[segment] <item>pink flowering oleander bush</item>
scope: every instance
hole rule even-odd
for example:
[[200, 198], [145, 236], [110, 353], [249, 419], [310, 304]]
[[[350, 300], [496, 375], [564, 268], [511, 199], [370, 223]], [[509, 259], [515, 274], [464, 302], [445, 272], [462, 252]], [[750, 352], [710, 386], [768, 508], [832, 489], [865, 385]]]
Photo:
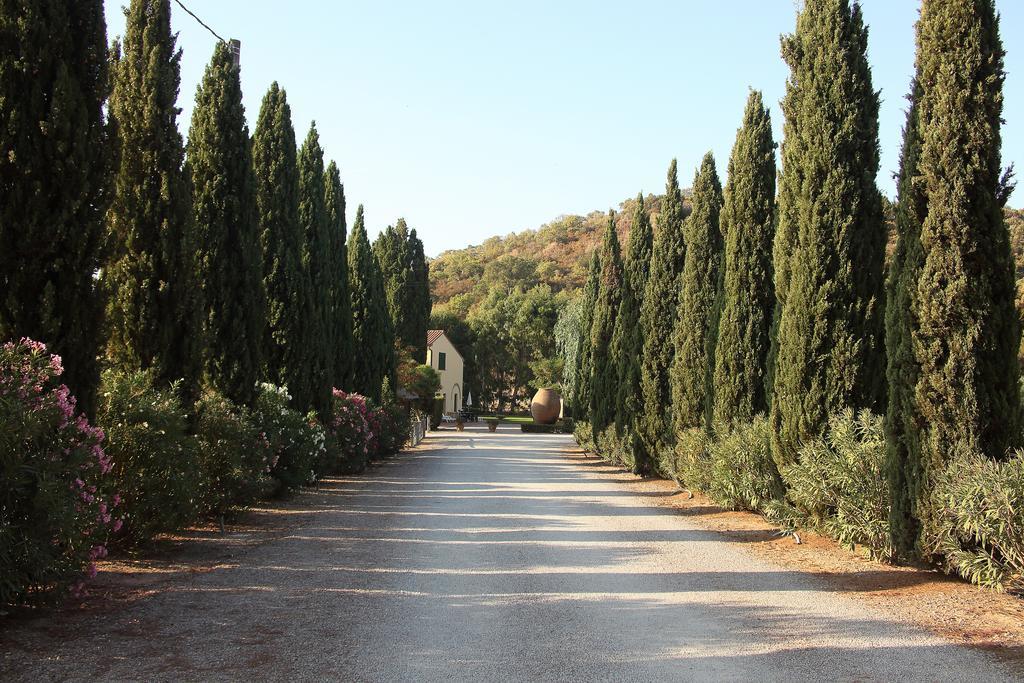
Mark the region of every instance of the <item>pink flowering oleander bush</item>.
[[76, 402], [67, 387], [58, 381], [63, 371], [60, 357], [48, 353], [44, 344], [25, 339], [0, 345], [0, 482], [0, 605], [17, 605], [57, 599], [70, 592], [74, 597], [83, 593], [85, 580], [96, 575], [96, 561], [106, 556], [106, 537], [120, 528], [118, 494], [108, 492], [112, 463], [103, 447], [104, 433], [76, 411]]
[[207, 485], [199, 467], [196, 439], [188, 434], [187, 415], [173, 386], [159, 389], [154, 386], [152, 374], [148, 372], [107, 370], [102, 374], [96, 421], [108, 436], [106, 449], [113, 461], [112, 480], [122, 499], [123, 528], [115, 540], [121, 545], [132, 545], [146, 542], [156, 534], [190, 525], [200, 517]]
[[271, 460], [275, 462], [270, 472], [274, 485], [274, 493], [280, 495], [297, 489], [301, 486], [313, 483], [316, 479], [316, 465], [326, 456], [326, 430], [318, 423], [314, 411], [305, 416], [290, 407], [291, 398], [286, 388], [264, 383], [260, 387], [253, 413], [253, 420], [266, 436], [271, 448]]
[[366, 397], [355, 393], [350, 394], [338, 389], [333, 389], [332, 410], [326, 429], [327, 435], [327, 452], [320, 469], [322, 474], [358, 472], [364, 470], [372, 453], [371, 448], [373, 436], [370, 425], [371, 413]]
[[255, 422], [247, 409], [236, 405], [220, 394], [209, 392], [197, 404], [197, 430], [199, 469], [206, 484], [204, 509], [215, 515], [224, 516], [235, 508], [246, 506], [267, 495], [273, 489], [270, 474], [276, 464], [272, 447], [266, 435]]
[[388, 403], [371, 411], [371, 428], [374, 432], [373, 453], [375, 457], [391, 455], [398, 453], [408, 440], [411, 422], [408, 412], [395, 403]]

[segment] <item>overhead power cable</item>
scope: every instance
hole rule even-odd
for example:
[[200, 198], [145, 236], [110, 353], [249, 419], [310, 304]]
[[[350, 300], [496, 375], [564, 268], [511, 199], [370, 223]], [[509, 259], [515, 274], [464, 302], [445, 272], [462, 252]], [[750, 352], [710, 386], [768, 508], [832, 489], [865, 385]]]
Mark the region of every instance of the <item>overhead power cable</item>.
[[221, 42], [228, 43], [228, 41], [224, 39], [218, 34], [208, 25], [193, 12], [180, 1], [182, 0], [175, 0], [177, 5], [196, 20], [199, 24], [205, 28]]

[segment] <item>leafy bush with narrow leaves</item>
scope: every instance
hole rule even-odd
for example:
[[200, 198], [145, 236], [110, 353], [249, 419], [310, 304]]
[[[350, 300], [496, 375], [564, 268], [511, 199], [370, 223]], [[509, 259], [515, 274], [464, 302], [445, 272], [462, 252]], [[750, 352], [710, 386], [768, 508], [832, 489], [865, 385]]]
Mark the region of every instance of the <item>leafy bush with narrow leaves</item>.
[[783, 485], [772, 457], [771, 442], [772, 428], [766, 417], [758, 415], [750, 422], [733, 425], [731, 429], [709, 442], [709, 454], [711, 462], [710, 479], [706, 493], [719, 504], [733, 509], [763, 512], [770, 503], [783, 495]]
[[578, 445], [586, 451], [591, 452], [596, 451], [591, 424], [586, 420], [580, 420], [575, 422], [573, 433], [575, 439]]
[[120, 528], [118, 493], [108, 493], [112, 463], [102, 446], [105, 434], [77, 412], [76, 403], [67, 386], [58, 382], [63, 370], [60, 356], [50, 355], [44, 344], [27, 339], [0, 345], [0, 482], [0, 605], [14, 605], [56, 600], [70, 592], [74, 596], [83, 594], [85, 579], [95, 576], [96, 562], [107, 554], [103, 539]]
[[250, 414], [244, 407], [236, 405], [220, 394], [209, 391], [197, 405], [197, 438], [199, 445], [200, 470], [208, 485], [205, 506], [212, 514], [223, 516], [234, 508], [248, 505], [269, 492], [272, 487], [269, 474], [276, 464], [273, 460], [271, 446], [264, 433], [254, 424]]
[[124, 525], [117, 539], [121, 544], [131, 545], [145, 542], [158, 533], [179, 528], [194, 522], [201, 515], [206, 485], [199, 467], [196, 440], [188, 434], [187, 416], [174, 388], [156, 389], [150, 372], [106, 370], [102, 376], [97, 418], [108, 439], [106, 449], [114, 464], [111, 474], [112, 486], [121, 494]]
[[326, 457], [326, 431], [317, 421], [315, 412], [311, 412], [305, 416], [290, 407], [291, 398], [286, 388], [263, 382], [260, 386], [252, 417], [255, 424], [264, 434], [269, 444], [273, 465], [270, 474], [275, 483], [275, 494], [282, 494], [315, 482], [317, 465]]
[[324, 473], [344, 473], [359, 472], [365, 469], [371, 453], [370, 449], [372, 436], [369, 420], [370, 411], [366, 397], [353, 393], [347, 393], [338, 389], [333, 389], [332, 413], [326, 426], [328, 455], [324, 465]]
[[707, 492], [711, 484], [710, 440], [704, 428], [691, 428], [680, 432], [676, 436], [676, 442], [670, 457], [660, 467], [681, 486], [691, 490]]
[[718, 504], [732, 509], [762, 512], [771, 501], [781, 496], [782, 486], [771, 457], [769, 424], [763, 416], [758, 416], [752, 422], [735, 424], [729, 431], [721, 430], [717, 438], [709, 436], [703, 428], [690, 428], [677, 433], [672, 461], [662, 466], [680, 485], [692, 491], [700, 491]]
[[939, 478], [934, 493], [937, 499], [935, 509], [940, 510], [937, 535], [925, 551], [942, 554], [945, 571], [957, 574], [978, 585], [1001, 591], [1024, 592], [1024, 452], [1018, 451], [1005, 461], [995, 461], [968, 449], [955, 454]]
[[855, 415], [850, 409], [831, 417], [824, 436], [804, 444], [795, 463], [783, 468], [782, 475], [788, 487], [786, 499], [775, 503], [768, 509], [768, 517], [788, 529], [806, 527], [831, 537], [847, 547], [864, 545], [875, 559], [892, 559], [894, 552], [889, 524], [890, 491], [885, 472], [887, 458], [883, 420], [866, 409]]

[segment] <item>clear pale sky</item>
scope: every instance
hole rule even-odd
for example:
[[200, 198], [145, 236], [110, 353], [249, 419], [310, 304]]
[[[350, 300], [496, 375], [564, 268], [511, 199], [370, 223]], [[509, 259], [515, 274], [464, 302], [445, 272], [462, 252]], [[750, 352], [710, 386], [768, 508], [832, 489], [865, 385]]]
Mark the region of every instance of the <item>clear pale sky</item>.
[[[779, 36], [794, 29], [796, 0], [674, 0], [610, 3], [527, 0], [516, 2], [272, 0], [182, 0], [221, 36], [242, 40], [242, 85], [251, 133], [265, 89], [276, 79], [287, 91], [300, 141], [315, 118], [327, 156], [338, 161], [346, 189], [350, 225], [358, 203], [364, 203], [370, 237], [402, 215], [417, 229], [429, 255], [483, 241], [488, 237], [539, 226], [563, 214], [603, 210], [638, 192], [662, 193], [668, 161], [678, 157], [681, 183], [687, 187], [704, 152], [712, 149], [723, 177], [749, 88], [761, 89], [771, 108], [777, 139], [782, 133], [780, 101], [788, 71], [779, 54]], [[880, 188], [892, 197], [909, 81], [913, 72], [916, 0], [862, 0], [863, 13], [870, 28], [869, 52], [875, 87], [882, 92]], [[1024, 1], [997, 0], [1007, 56], [1003, 138], [1003, 164], [1015, 162], [1024, 176]], [[181, 129], [187, 133], [195, 90], [217, 39], [171, 2], [182, 49]], [[123, 32], [122, 0], [106, 0], [110, 38]], [[1010, 205], [1024, 207], [1024, 181]]]

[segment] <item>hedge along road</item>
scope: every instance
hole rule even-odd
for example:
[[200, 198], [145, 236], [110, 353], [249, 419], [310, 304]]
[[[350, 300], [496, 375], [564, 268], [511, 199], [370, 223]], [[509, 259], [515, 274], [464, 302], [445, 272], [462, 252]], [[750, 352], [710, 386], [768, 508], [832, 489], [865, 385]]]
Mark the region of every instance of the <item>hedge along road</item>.
[[161, 590], [114, 608], [61, 614], [47, 623], [29, 622], [0, 639], [0, 679], [153, 680], [230, 679], [386, 681], [579, 680], [635, 681], [694, 679], [769, 680], [1010, 680], [1013, 675], [988, 655], [894, 622], [805, 573], [775, 567], [699, 524], [626, 490], [616, 476], [599, 476], [562, 456], [570, 437], [523, 433], [505, 425], [494, 435], [483, 429], [433, 434], [425, 445], [361, 476], [333, 481], [289, 507], [295, 523], [269, 541], [237, 551], [233, 559], [204, 572], [175, 574]]

